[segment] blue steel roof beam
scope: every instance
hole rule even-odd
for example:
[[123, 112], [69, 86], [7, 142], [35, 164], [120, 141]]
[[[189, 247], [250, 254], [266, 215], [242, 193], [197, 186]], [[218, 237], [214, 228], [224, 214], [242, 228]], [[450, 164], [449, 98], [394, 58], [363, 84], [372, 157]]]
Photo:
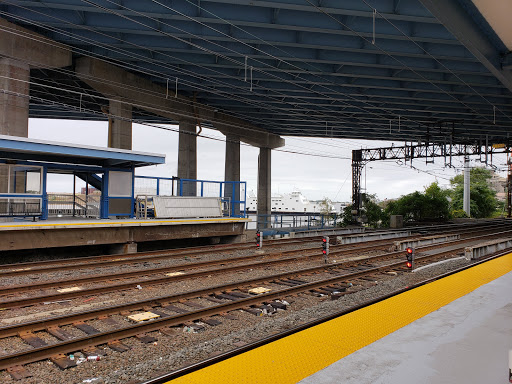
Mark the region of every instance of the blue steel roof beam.
[[[353, 36], [353, 32], [333, 29], [307, 27], [299, 25], [279, 25], [268, 23], [259, 23], [241, 22], [237, 20], [227, 20], [233, 24], [239, 26], [256, 35], [258, 29], [266, 30], [265, 34], [274, 35], [280, 31], [296, 31], [313, 33], [318, 34], [323, 34], [347, 36]], [[412, 40], [420, 42], [430, 42], [434, 44], [439, 44], [458, 45], [458, 41], [454, 40], [437, 38], [422, 37], [414, 36]], [[186, 17], [174, 15], [168, 16], [161, 13], [154, 13], [144, 12], [149, 16], [168, 21], [186, 21]], [[407, 41], [406, 37], [399, 35], [377, 33], [377, 39], [383, 39], [400, 40]], [[215, 25], [219, 29], [219, 25], [223, 26], [225, 22], [210, 18], [200, 18], [196, 21]], [[83, 25], [85, 20], [85, 10], [77, 11]], [[21, 2], [23, 4], [34, 7], [43, 3]], [[88, 7], [87, 12], [91, 13], [91, 17], [94, 17], [95, 10]], [[372, 33], [363, 33], [364, 36], [371, 37]], [[120, 12], [129, 15], [133, 13], [130, 11]], [[63, 15], [70, 20], [74, 20], [67, 15]], [[270, 27], [275, 31], [269, 31]], [[76, 19], [76, 24], [80, 23]], [[96, 26], [96, 24], [90, 24]]]
[[[290, 48], [320, 50], [327, 53], [331, 51], [338, 52], [350, 52], [377, 55], [385, 55], [369, 46], [364, 48], [360, 48], [361, 38], [353, 36], [342, 39], [338, 39], [321, 36], [317, 38], [305, 34], [302, 42], [290, 41], [268, 41], [270, 45], [265, 47], [266, 51], [273, 56], [283, 55], [283, 51], [278, 51], [273, 47]], [[113, 27], [107, 23], [99, 25], [88, 25], [101, 32], [123, 33], [132, 38], [136, 36], [153, 36], [152, 41], [140, 40], [149, 46], [158, 42], [165, 42], [169, 49], [180, 48], [181, 44], [173, 45], [177, 43], [160, 34], [157, 30], [147, 30]], [[219, 44], [223, 47], [238, 49], [238, 55], [251, 55], [252, 51], [244, 45], [234, 42], [228, 37], [203, 34], [196, 38], [186, 33], [165, 31], [178, 39], [192, 39], [194, 43], [205, 42], [203, 39]], [[406, 41], [400, 42], [383, 40], [379, 45], [393, 56], [420, 58], [424, 60], [430, 59], [414, 45]], [[435, 46], [435, 52], [430, 52], [436, 60], [447, 60], [469, 62], [478, 62], [462, 46]], [[44, 24], [58, 28], [69, 29], [69, 25], [45, 20]], [[243, 43], [249, 45], [257, 45], [262, 44], [260, 40], [237, 38]], [[220, 51], [220, 47], [216, 47], [216, 51], [224, 53], [224, 49]], [[84, 31], [76, 29], [75, 33]]]
[[419, 0], [469, 51], [492, 73], [512, 92], [512, 72], [501, 69], [501, 56], [507, 52], [499, 50], [493, 43], [490, 38], [483, 33], [480, 27], [464, 9], [457, 0]]
[[[436, 114], [445, 115], [460, 115], [461, 117], [471, 117], [476, 114], [467, 109], [447, 110], [442, 110], [440, 106], [435, 106]], [[208, 97], [206, 100], [217, 103], [227, 108], [236, 107], [244, 108], [243, 106], [235, 102], [226, 102], [225, 99], [215, 98]], [[432, 110], [433, 106], [428, 106], [422, 109], [416, 108], [415, 104], [409, 103], [410, 107], [407, 108], [408, 112], [420, 114]], [[487, 108], [485, 109], [478, 109], [479, 114], [485, 117], [492, 118], [493, 114], [491, 109]], [[403, 109], [397, 106], [392, 106], [386, 103], [386, 109], [397, 113], [402, 111]], [[333, 103], [326, 100], [317, 100], [315, 104], [323, 105], [321, 104], [328, 105]], [[297, 101], [296, 105], [301, 106], [311, 106], [309, 102], [304, 101], [303, 103]], [[512, 113], [512, 109], [505, 109], [505, 112]], [[379, 109], [379, 107], [368, 107], [368, 109]], [[501, 118], [498, 114], [497, 119]], [[326, 101], [323, 104], [322, 101]], [[273, 104], [271, 101], [269, 104]]]
[[[306, 5], [300, 6], [296, 4], [275, 1], [269, 2], [254, 1], [244, 2], [236, 0], [231, 2], [219, 1], [203, 1], [200, 8], [204, 8], [206, 3], [215, 3], [216, 9], [210, 8], [209, 10], [214, 11], [230, 9], [236, 13], [240, 10], [245, 11], [253, 11], [258, 8], [266, 8], [269, 10], [267, 18], [271, 24], [278, 21], [281, 22], [281, 17], [277, 17], [281, 11], [297, 11], [305, 15], [305, 18], [312, 13], [311, 7]], [[404, 11], [399, 13], [381, 11], [388, 19], [409, 22], [430, 24], [431, 25], [440, 25], [440, 23], [414, 1], [416, 5], [416, 14], [419, 10], [423, 15], [406, 14]], [[43, 7], [60, 10], [88, 11], [90, 7], [81, 2], [70, 3], [51, 1], [31, 1], [17, 0], [16, 2], [24, 6], [39, 7]], [[360, 3], [356, 2], [359, 10], [351, 9], [347, 9], [349, 2], [344, 1], [342, 5], [346, 8], [323, 8], [332, 15], [365, 18], [372, 18], [373, 14], [365, 7]], [[180, 11], [188, 12], [192, 15], [190, 5], [184, 2], [175, 2], [175, 7], [180, 7]], [[140, 0], [134, 1], [124, 1], [123, 4], [133, 7], [141, 4]], [[145, 10], [149, 13], [153, 12], [150, 3], [144, 2]], [[96, 13], [106, 13], [105, 11], [97, 10]], [[231, 5], [222, 7], [222, 3]], [[239, 22], [250, 21], [248, 17], [247, 19]], [[163, 8], [158, 8], [160, 14]], [[107, 1], [102, 4], [108, 6]]]
[[[506, 89], [502, 84], [498, 82], [493, 78], [486, 78], [487, 82], [481, 83], [474, 82], [469, 79], [468, 78], [465, 85], [463, 82], [451, 80], [444, 80], [442, 74], [437, 74], [430, 76], [426, 75], [427, 79], [416, 77], [402, 77], [390, 75], [391, 76], [382, 76], [358, 73], [351, 73], [345, 72], [341, 73], [329, 72], [320, 72], [291, 70], [287, 69], [287, 72], [293, 74], [302, 74], [301, 79], [307, 79], [307, 77], [322, 76], [327, 78], [332, 77], [339, 79], [344, 78], [355, 78], [379, 80], [404, 81], [408, 82], [429, 83], [430, 81], [437, 84], [456, 85], [464, 86], [468, 85], [474, 87], [482, 87]], [[231, 77], [236, 76], [241, 70], [238, 66], [225, 64], [204, 64], [204, 66], [219, 69], [226, 69], [226, 76]], [[266, 72], [280, 72], [278, 68], [265, 69]], [[176, 76], [178, 72], [169, 72], [169, 75]], [[140, 61], [137, 65], [144, 65], [146, 64]], [[311, 79], [312, 83], [315, 80]], [[204, 74], [204, 72], [198, 72]]]
[[[418, 121], [430, 123], [438, 121], [457, 121], [461, 122], [468, 121], [464, 123], [467, 126], [479, 126], [480, 124], [474, 119], [466, 113], [454, 113], [444, 114], [435, 119], [431, 119], [432, 116], [442, 115], [438, 110], [435, 111], [422, 111], [418, 112], [414, 111], [404, 113], [403, 117], [411, 117]], [[291, 118], [280, 118], [271, 113], [267, 114], [263, 113], [258, 115], [262, 118], [265, 116], [273, 116], [271, 120], [278, 121], [288, 120], [299, 121], [309, 121], [304, 118], [300, 119], [289, 117]], [[504, 128], [508, 129], [512, 128], [512, 124], [508, 121], [503, 119], [497, 119], [495, 125], [492, 125], [496, 128]], [[382, 119], [369, 117], [367, 120], [383, 121], [385, 123], [390, 119], [380, 118]], [[243, 108], [234, 104], [228, 106], [234, 110], [241, 108]], [[247, 109], [246, 113], [250, 116], [253, 111]], [[391, 116], [390, 120], [397, 120], [395, 117]], [[486, 125], [489, 125], [488, 121], [482, 120]], [[352, 115], [357, 117], [357, 112], [353, 112]], [[485, 115], [492, 119], [492, 114]]]
[[[404, 88], [397, 86], [387, 86], [372, 84], [355, 84], [346, 83], [342, 84], [336, 84], [337, 87], [331, 85], [331, 90], [335, 90], [342, 94], [351, 88], [360, 89], [371, 89], [405, 93], [401, 96], [407, 97], [406, 92], [411, 92], [433, 93], [435, 94], [439, 93], [439, 88], [429, 87], [431, 88], [425, 88], [428, 86], [432, 86], [428, 83], [424, 84], [415, 84], [415, 88], [410, 87]], [[276, 90], [275, 85], [282, 86], [280, 79], [262, 78], [258, 78], [255, 80], [259, 80], [262, 87]], [[294, 85], [294, 88], [279, 88], [279, 92], [281, 92], [288, 89], [293, 90], [299, 89], [303, 85], [312, 85], [309, 82], [301, 80], [295, 80], [293, 84], [289, 84], [290, 86]], [[461, 95], [474, 96], [474, 93], [470, 93], [461, 91], [454, 91], [452, 92], [448, 89], [444, 89], [449, 95]], [[480, 94], [486, 97], [499, 96], [501, 97], [512, 98], [512, 94], [508, 96], [501, 95], [500, 93], [482, 93]], [[322, 82], [316, 82], [317, 85], [330, 85], [330, 83]], [[218, 75], [211, 75], [210, 78], [226, 78]], [[489, 88], [485, 88], [489, 92], [495, 89]], [[229, 86], [227, 83], [225, 86]]]
[[[188, 51], [187, 54], [179, 53], [178, 55], [174, 49], [174, 57], [179, 57], [183, 60], [194, 61], [199, 65], [206, 67], [217, 68], [238, 68], [238, 70], [244, 69], [228, 63], [221, 59], [216, 63], [204, 56], [192, 54]], [[478, 82], [491, 85], [499, 85], [494, 77], [476, 72], [461, 72], [459, 74], [463, 80], [469, 83]], [[312, 74], [341, 77], [346, 73], [347, 75], [351, 73], [358, 74], [364, 72], [371, 72], [372, 68], [368, 65], [359, 67], [353, 63], [346, 63], [347, 70], [342, 73], [334, 72], [318, 72], [308, 71]], [[416, 68], [412, 68], [413, 70], [423, 72], [424, 76], [434, 80], [439, 76], [446, 72], [427, 69]], [[132, 52], [149, 58], [150, 56], [142, 51], [138, 50], [131, 50]], [[391, 67], [385, 66], [381, 66], [373, 69], [376, 71], [382, 69], [382, 73]], [[129, 49], [130, 46], [115, 44], [115, 48]], [[266, 69], [267, 72], [279, 72], [279, 67]], [[156, 50], [164, 52], [168, 51], [172, 52], [173, 50], [168, 49], [156, 48]], [[114, 55], [111, 56], [116, 59], [122, 59], [124, 55]], [[164, 59], [157, 53], [154, 57], [157, 59]], [[74, 44], [82, 47], [85, 44]], [[412, 72], [408, 70], [403, 72]], [[298, 73], [298, 70], [293, 71]], [[499, 84], [500, 88], [503, 85]], [[355, 68], [350, 70], [348, 68]], [[288, 69], [286, 71], [292, 71]]]

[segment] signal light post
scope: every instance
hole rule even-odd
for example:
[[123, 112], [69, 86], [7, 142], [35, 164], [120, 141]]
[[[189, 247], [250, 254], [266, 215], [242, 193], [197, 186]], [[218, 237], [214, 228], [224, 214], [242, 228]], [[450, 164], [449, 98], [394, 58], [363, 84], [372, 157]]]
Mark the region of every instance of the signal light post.
[[256, 231], [256, 246], [261, 249], [263, 245], [263, 239], [261, 235], [261, 231], [257, 230], [259, 231]]
[[327, 258], [329, 254], [329, 236], [324, 236], [322, 239], [322, 250], [324, 257], [324, 262], [327, 263]]
[[407, 260], [406, 265], [408, 269], [413, 270], [414, 268], [414, 248], [410, 247], [406, 248], [406, 256]]

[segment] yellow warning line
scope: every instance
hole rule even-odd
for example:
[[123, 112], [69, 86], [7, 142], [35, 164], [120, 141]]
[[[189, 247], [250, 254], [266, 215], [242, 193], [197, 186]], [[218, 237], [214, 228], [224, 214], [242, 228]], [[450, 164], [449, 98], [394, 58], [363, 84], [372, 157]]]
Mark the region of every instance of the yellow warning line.
[[393, 297], [383, 301], [287, 337], [179, 378], [172, 380], [172, 384], [181, 383], [192, 384], [207, 383], [240, 384], [295, 383], [346, 356], [414, 321], [430, 313], [505, 274], [512, 271], [512, 253]]
[[68, 223], [49, 223], [27, 224], [0, 225], [0, 228], [5, 228], [34, 227], [43, 227], [66, 226], [78, 226], [91, 225], [114, 226], [112, 227], [121, 226], [127, 224], [143, 224], [166, 223], [182, 223], [205, 222], [232, 221], [249, 221], [249, 219], [239, 218], [214, 218], [210, 219], [200, 219], [178, 220], [161, 220], [141, 221], [113, 222], [90, 222]]

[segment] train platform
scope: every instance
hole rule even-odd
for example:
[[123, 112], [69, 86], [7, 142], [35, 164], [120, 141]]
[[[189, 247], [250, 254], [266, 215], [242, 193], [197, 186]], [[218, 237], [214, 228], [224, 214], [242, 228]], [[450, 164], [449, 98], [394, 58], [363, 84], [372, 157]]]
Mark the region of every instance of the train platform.
[[181, 383], [278, 383], [324, 384], [331, 383], [391, 383], [395, 384], [424, 383], [509, 383], [508, 353], [512, 346], [512, 254], [497, 258], [410, 290], [328, 321], [173, 380], [172, 384]]
[[0, 251], [76, 246], [98, 245], [109, 244], [119, 246], [119, 253], [135, 252], [137, 248], [135, 244], [142, 242], [211, 237], [227, 237], [232, 238], [243, 235], [246, 222], [251, 220], [243, 218], [222, 217], [218, 218], [164, 219], [147, 220], [137, 219], [62, 219], [56, 218], [38, 222], [18, 221], [0, 222]]

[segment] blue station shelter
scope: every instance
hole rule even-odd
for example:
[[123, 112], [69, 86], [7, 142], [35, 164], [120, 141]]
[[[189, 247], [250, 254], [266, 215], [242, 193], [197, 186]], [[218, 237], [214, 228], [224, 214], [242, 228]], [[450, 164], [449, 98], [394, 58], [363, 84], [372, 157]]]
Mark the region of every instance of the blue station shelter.
[[111, 217], [134, 217], [134, 186], [135, 168], [165, 163], [165, 155], [146, 153], [120, 149], [85, 146], [0, 135], [0, 217], [38, 217], [42, 220], [48, 219], [47, 173], [71, 173], [82, 179], [95, 188], [101, 191], [101, 198], [99, 204], [99, 217], [105, 219]]

